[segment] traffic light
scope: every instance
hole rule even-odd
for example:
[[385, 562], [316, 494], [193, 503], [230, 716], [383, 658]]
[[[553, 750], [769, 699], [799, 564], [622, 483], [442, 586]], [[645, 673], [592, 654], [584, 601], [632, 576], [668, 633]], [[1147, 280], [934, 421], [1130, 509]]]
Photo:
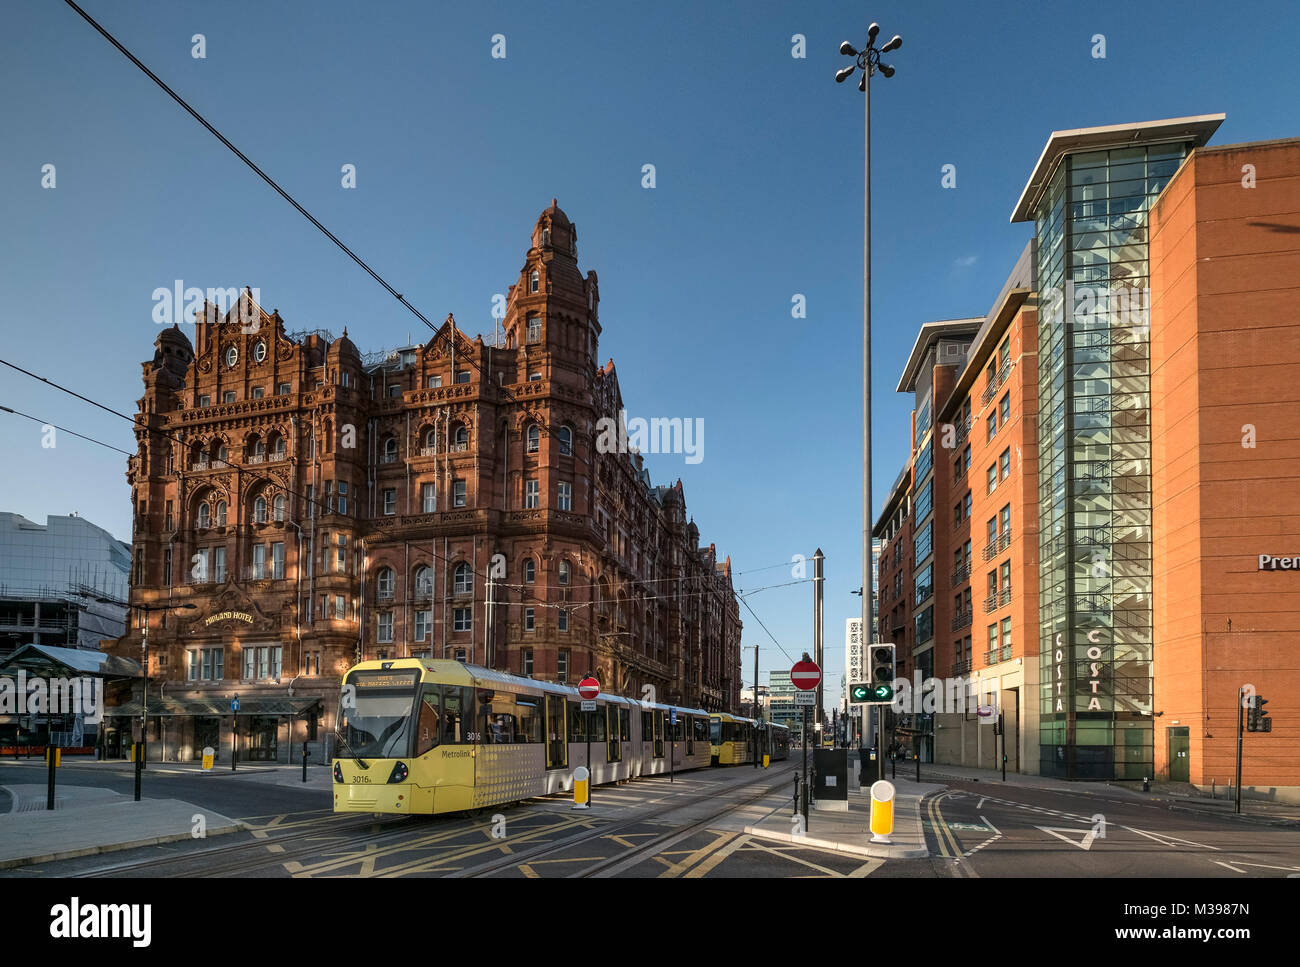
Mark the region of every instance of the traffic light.
[[895, 676], [895, 647], [891, 644], [872, 644], [871, 649], [870, 676], [871, 696], [874, 702], [891, 702], [893, 697]]
[[1256, 695], [1251, 702], [1247, 712], [1247, 731], [1254, 732], [1271, 732], [1271, 721], [1268, 717], [1269, 713], [1262, 707], [1268, 703], [1268, 700]]
[[855, 684], [850, 687], [850, 699], [852, 703], [863, 703], [871, 700], [871, 687], [865, 684]]

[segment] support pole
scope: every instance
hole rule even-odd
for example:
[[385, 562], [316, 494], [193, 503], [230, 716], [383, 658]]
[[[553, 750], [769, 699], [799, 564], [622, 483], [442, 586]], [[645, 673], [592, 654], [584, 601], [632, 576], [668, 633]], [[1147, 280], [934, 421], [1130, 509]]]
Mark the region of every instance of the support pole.
[[58, 752], [56, 746], [47, 743], [46, 752], [48, 762], [47, 797], [47, 810], [55, 810], [56, 766]]
[[809, 721], [808, 706], [803, 706], [802, 714], [803, 755], [801, 793], [802, 797], [801, 802], [804, 825], [804, 831], [808, 831], [808, 766], [807, 762], [808, 742], [808, 731]]
[[1241, 807], [1242, 766], [1243, 754], [1244, 710], [1242, 698], [1242, 688], [1237, 690], [1237, 732], [1236, 755], [1236, 784], [1234, 813], [1241, 814]]

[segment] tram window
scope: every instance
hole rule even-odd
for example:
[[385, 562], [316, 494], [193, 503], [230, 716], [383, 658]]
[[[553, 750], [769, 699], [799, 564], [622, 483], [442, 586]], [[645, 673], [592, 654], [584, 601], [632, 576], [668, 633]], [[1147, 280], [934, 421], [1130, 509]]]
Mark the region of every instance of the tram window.
[[439, 685], [425, 685], [418, 715], [416, 756], [421, 755], [431, 750], [438, 744], [440, 737], [441, 699], [441, 690]]
[[713, 745], [717, 745], [721, 744], [722, 738], [722, 725], [720, 719], [710, 719], [710, 740]]
[[517, 707], [517, 713], [515, 741], [523, 743], [538, 743], [542, 741], [542, 719], [537, 700], [532, 697], [516, 697]]
[[641, 737], [643, 742], [650, 742], [652, 739], [652, 713], [644, 710], [641, 715], [642, 721], [642, 732]]
[[443, 694], [443, 721], [442, 740], [443, 744], [462, 743], [468, 741], [466, 718], [467, 703], [464, 688], [444, 685]]
[[604, 709], [598, 707], [597, 711], [592, 713], [582, 713], [585, 721], [589, 716], [592, 732], [589, 738], [593, 742], [602, 742], [606, 740], [606, 718]]
[[484, 733], [484, 740], [491, 744], [507, 744], [515, 742], [516, 724], [514, 715], [492, 711], [485, 714], [486, 722]]
[[708, 720], [701, 718], [694, 719], [695, 735], [697, 741], [704, 742], [709, 741], [709, 735]]
[[618, 737], [619, 715], [623, 710], [613, 705], [607, 705], [603, 714], [598, 717], [608, 720], [607, 762], [616, 762], [621, 760], [621, 744]]
[[620, 738], [623, 741], [630, 741], [630, 713], [628, 709], [624, 708], [618, 708]]
[[585, 729], [586, 713], [582, 712], [579, 703], [569, 702], [569, 743], [576, 743], [585, 741], [586, 737]]

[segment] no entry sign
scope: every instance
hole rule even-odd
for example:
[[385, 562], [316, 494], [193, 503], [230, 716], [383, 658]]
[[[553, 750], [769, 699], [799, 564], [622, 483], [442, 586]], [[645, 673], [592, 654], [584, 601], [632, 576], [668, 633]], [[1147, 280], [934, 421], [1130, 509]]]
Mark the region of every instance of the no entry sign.
[[793, 666], [790, 673], [791, 682], [799, 690], [814, 690], [820, 683], [822, 677], [820, 667], [811, 661], [800, 661]]
[[578, 685], [578, 689], [582, 698], [588, 700], [593, 700], [597, 698], [600, 692], [600, 686], [598, 681], [593, 678], [589, 677], [583, 679]]

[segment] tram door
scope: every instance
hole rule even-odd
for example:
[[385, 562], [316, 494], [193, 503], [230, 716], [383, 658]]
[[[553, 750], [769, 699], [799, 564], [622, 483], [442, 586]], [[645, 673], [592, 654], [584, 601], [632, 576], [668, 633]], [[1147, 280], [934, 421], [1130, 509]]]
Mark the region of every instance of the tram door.
[[547, 769], [567, 767], [567, 733], [565, 717], [566, 702], [563, 696], [545, 696], [547, 742], [546, 747]]
[[664, 758], [664, 712], [661, 710], [656, 710], [653, 714], [653, 723], [654, 757], [659, 758]]
[[694, 757], [694, 737], [695, 719], [691, 717], [685, 717], [683, 727], [685, 730], [686, 752], [687, 757]]

